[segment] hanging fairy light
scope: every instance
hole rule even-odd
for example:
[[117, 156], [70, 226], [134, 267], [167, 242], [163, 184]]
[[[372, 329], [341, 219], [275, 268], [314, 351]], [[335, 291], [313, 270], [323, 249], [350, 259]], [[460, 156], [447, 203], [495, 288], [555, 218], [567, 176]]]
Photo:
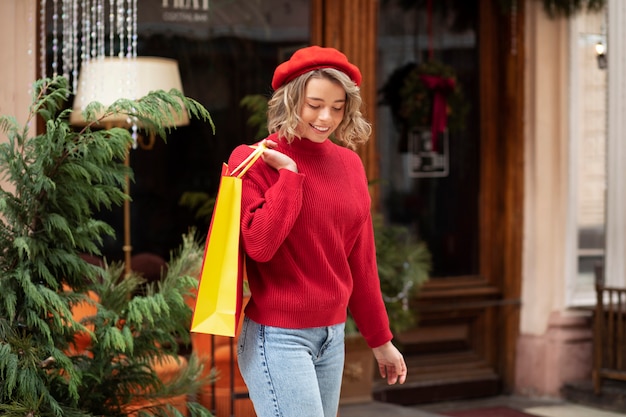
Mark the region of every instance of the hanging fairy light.
[[58, 30], [58, 0], [53, 0], [52, 26], [52, 75], [57, 77], [58, 73], [58, 53], [57, 53], [59, 41]]
[[[86, 61], [116, 55], [121, 58], [135, 58], [137, 54], [137, 0], [51, 0], [40, 0], [41, 13], [40, 18], [41, 43], [40, 48], [40, 61], [42, 76], [56, 76], [60, 74], [71, 80], [74, 92], [76, 91], [78, 79], [78, 70]], [[49, 74], [46, 65], [48, 58], [46, 23], [50, 12], [51, 26], [50, 30], [51, 40], [50, 58], [51, 64], [51, 74]]]
[[45, 76], [46, 73], [46, 44], [45, 40], [46, 36], [46, 0], [40, 0], [39, 30], [40, 46], [39, 44], [40, 73]]

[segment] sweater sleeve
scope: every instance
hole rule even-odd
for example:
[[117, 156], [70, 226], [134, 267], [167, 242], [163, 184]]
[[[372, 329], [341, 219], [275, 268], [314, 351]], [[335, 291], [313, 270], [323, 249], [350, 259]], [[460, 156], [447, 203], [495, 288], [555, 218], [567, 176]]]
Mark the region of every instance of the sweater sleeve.
[[[251, 169], [242, 178], [241, 230], [244, 247], [248, 256], [258, 262], [267, 262], [272, 258], [291, 230], [302, 206], [302, 186], [305, 176], [288, 170], [277, 171], [265, 164], [260, 158]], [[251, 152], [247, 146], [241, 146], [235, 149], [229, 160], [229, 166], [235, 166]]]
[[361, 231], [349, 256], [349, 260], [353, 276], [353, 289], [349, 304], [349, 308], [359, 330], [371, 348], [379, 347], [393, 338], [390, 330], [388, 317], [383, 299], [377, 269], [375, 243], [371, 214], [364, 223]]

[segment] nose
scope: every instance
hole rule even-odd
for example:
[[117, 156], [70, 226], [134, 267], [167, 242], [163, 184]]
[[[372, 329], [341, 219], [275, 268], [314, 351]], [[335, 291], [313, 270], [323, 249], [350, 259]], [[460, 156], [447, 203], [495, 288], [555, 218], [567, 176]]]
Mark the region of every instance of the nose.
[[320, 111], [318, 115], [318, 118], [321, 120], [326, 120], [330, 119], [331, 113], [330, 109], [326, 107], [323, 107]]

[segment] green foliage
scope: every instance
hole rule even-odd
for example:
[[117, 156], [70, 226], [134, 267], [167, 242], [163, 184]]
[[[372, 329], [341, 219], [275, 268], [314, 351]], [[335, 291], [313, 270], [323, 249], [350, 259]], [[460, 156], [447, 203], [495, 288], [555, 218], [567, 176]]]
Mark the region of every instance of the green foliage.
[[389, 317], [392, 331], [398, 333], [415, 325], [417, 314], [410, 309], [409, 303], [414, 300], [420, 288], [429, 278], [432, 267], [432, 261], [430, 252], [424, 242], [415, 240], [408, 229], [403, 226], [385, 224], [383, 217], [379, 215], [374, 217], [374, 227], [376, 239], [376, 247], [378, 270], [381, 283], [381, 288]]
[[[416, 297], [421, 286], [429, 279], [432, 268], [432, 256], [425, 243], [421, 241], [416, 241], [407, 228], [403, 226], [386, 224], [382, 215], [376, 214], [373, 219], [375, 237], [377, 264], [383, 297], [389, 318], [391, 330], [395, 335], [409, 329], [417, 323], [417, 313], [411, 309], [411, 303]], [[354, 334], [359, 331], [353, 319], [349, 316], [346, 326], [346, 334]]]
[[[156, 415], [173, 415], [178, 413], [168, 407], [163, 400], [193, 393], [210, 381], [201, 379], [202, 368], [194, 354], [190, 357], [188, 365], [181, 367], [181, 372], [165, 384], [157, 378], [153, 368], [157, 365], [179, 360], [178, 345], [189, 343], [189, 330], [192, 312], [185, 300], [196, 286], [202, 262], [203, 247], [191, 233], [183, 237], [183, 244], [177, 252], [172, 254], [167, 271], [158, 282], [147, 285], [143, 295], [136, 295], [144, 282], [142, 278], [132, 274], [124, 276], [122, 263], [105, 266], [101, 279], [92, 286], [93, 291], [100, 296], [96, 314], [83, 319], [81, 323], [92, 330], [92, 338], [98, 343], [92, 343], [86, 351], [72, 357], [75, 366], [82, 370], [83, 378], [79, 391], [78, 407], [95, 415], [122, 416], [126, 414], [128, 405], [135, 406], [134, 410]], [[208, 415], [207, 411], [195, 404], [196, 416]]]
[[215, 202], [215, 197], [211, 197], [208, 193], [202, 192], [190, 192], [184, 192], [179, 200], [179, 205], [183, 206], [195, 211], [195, 215], [194, 216], [196, 220], [203, 220], [209, 226]]
[[[103, 270], [88, 264], [79, 257], [80, 252], [98, 255], [103, 236], [115, 233], [109, 225], [93, 218], [97, 210], [121, 205], [127, 197], [123, 191], [127, 175], [132, 178], [132, 172], [122, 163], [133, 138], [127, 129], [96, 130], [100, 120], [116, 112], [135, 117], [146, 131], [165, 137], [171, 114], [162, 110], [172, 106], [174, 113], [186, 110], [193, 116], [211, 121], [209, 114], [201, 105], [176, 91], [156, 91], [137, 101], [120, 100], [107, 109], [96, 103], [89, 105], [85, 113], [87, 125], [77, 132], [68, 123], [70, 110], [64, 108], [70, 92], [65, 77], [37, 80], [27, 122], [22, 128], [12, 116], [0, 116], [0, 131], [6, 135], [6, 141], [0, 145], [0, 176], [4, 185], [0, 192], [2, 219], [0, 223], [0, 358], [0, 416], [53, 416], [124, 415], [123, 409], [144, 390], [155, 397], [165, 398], [174, 391], [194, 392], [200, 367], [193, 360], [178, 384], [162, 385], [152, 370], [153, 362], [177, 357], [177, 341], [186, 340], [191, 311], [183, 301], [184, 294], [196, 284], [187, 275], [169, 276], [144, 296], [130, 297], [142, 279], [131, 275], [121, 279], [122, 267], [113, 265]], [[80, 323], [73, 319], [72, 310], [81, 303], [93, 303], [98, 313]], [[88, 354], [72, 352], [72, 340], [85, 333], [91, 336], [92, 343]], [[28, 128], [37, 124], [38, 118], [44, 125], [44, 134], [32, 135]], [[200, 407], [194, 407], [198, 415], [210, 415]], [[89, 299], [90, 289], [101, 299]], [[152, 413], [164, 415], [162, 408]]]
[[268, 100], [266, 96], [259, 94], [252, 94], [244, 97], [240, 102], [240, 106], [246, 108], [251, 114], [246, 122], [249, 126], [258, 128], [255, 136], [255, 140], [262, 140], [268, 135], [267, 122], [267, 118]]
[[[582, 11], [586, 10], [590, 12], [597, 12], [602, 10], [606, 4], [606, 0], [534, 0], [537, 1], [541, 1], [544, 10], [550, 18], [563, 17], [571, 17]], [[513, 9], [513, 5], [517, 4], [517, 0], [500, 0], [503, 11], [510, 13]]]
[[[570, 17], [584, 10], [595, 12], [602, 10], [606, 4], [606, 0], [533, 0], [541, 3], [546, 14], [551, 18], [560, 17]], [[432, 2], [433, 10], [447, 17], [456, 15], [452, 11], [463, 10], [466, 5], [468, 0], [447, 0]], [[383, 5], [391, 1], [397, 2], [400, 6], [406, 10], [414, 8], [426, 9], [427, 5], [427, 0], [384, 0]], [[520, 8], [523, 3], [519, 0], [499, 0], [500, 8], [503, 13], [511, 13]]]
[[440, 92], [445, 95], [447, 107], [447, 125], [451, 131], [458, 131], [463, 130], [470, 105], [464, 96], [462, 88], [457, 79], [453, 68], [437, 61], [428, 61], [420, 64], [410, 63], [394, 71], [380, 91], [381, 95], [381, 104], [389, 105], [391, 110], [394, 122], [399, 130], [430, 126], [432, 122], [432, 112], [434, 97], [434, 92], [429, 90], [421, 79], [423, 75], [440, 77], [453, 80], [455, 86]]

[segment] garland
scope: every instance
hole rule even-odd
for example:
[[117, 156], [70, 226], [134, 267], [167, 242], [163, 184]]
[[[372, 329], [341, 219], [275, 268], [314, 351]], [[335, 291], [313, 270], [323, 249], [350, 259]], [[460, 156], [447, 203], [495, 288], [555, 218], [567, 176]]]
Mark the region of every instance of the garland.
[[[542, 3], [543, 8], [547, 15], [552, 18], [561, 16], [566, 17], [570, 17], [584, 10], [591, 12], [597, 12], [602, 10], [606, 5], [606, 0], [534, 0]], [[448, 0], [443, 2], [439, 1], [434, 4], [439, 12], [446, 14], [451, 10], [467, 3], [467, 0]], [[393, 0], [406, 10], [413, 8], [425, 8], [428, 0]], [[503, 13], [510, 13], [517, 7], [521, 0], [499, 0], [500, 7]], [[391, 0], [383, 1], [384, 4]]]
[[[560, 16], [565, 17], [570, 17], [584, 10], [591, 12], [597, 12], [602, 10], [606, 4], [606, 0], [534, 0], [537, 1], [541, 1], [545, 12], [551, 18], [555, 18]], [[500, 0], [501, 7], [504, 11], [509, 12], [513, 9], [513, 5], [520, 0]]]

